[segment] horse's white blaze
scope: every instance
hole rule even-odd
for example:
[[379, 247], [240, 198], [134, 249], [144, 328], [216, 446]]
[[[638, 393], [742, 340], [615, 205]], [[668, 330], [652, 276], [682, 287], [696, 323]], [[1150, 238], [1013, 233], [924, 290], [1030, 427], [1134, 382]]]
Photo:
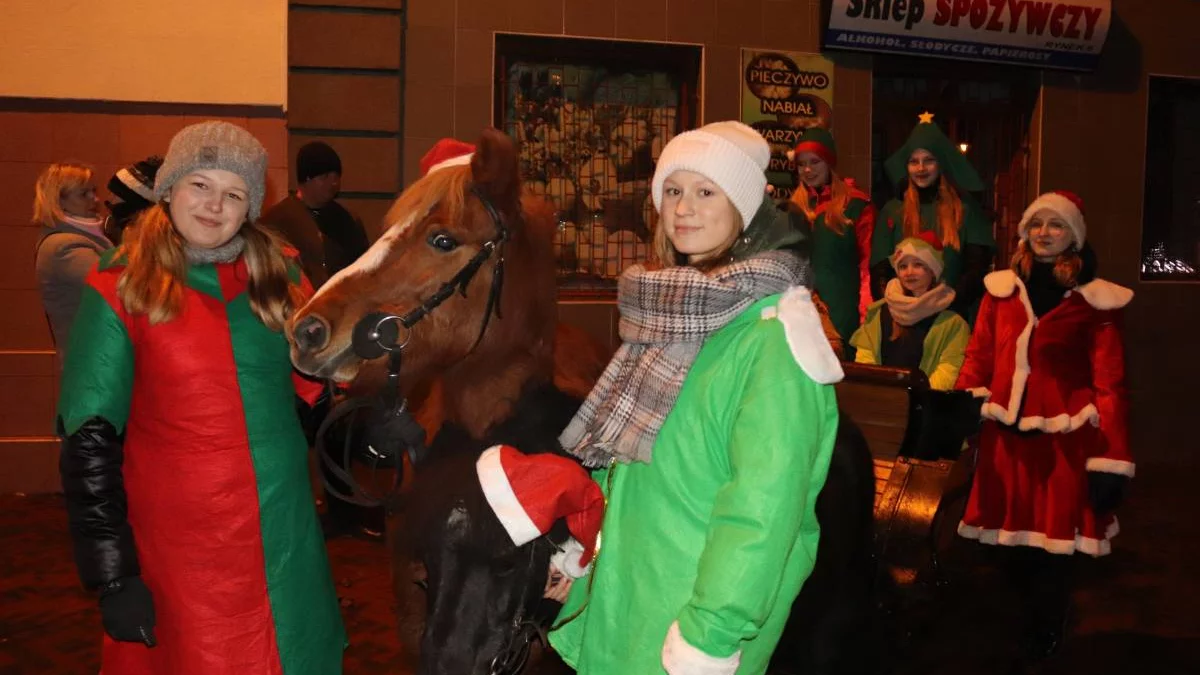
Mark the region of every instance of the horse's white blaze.
[[407, 218], [390, 226], [378, 240], [362, 255], [350, 265], [339, 271], [316, 291], [312, 300], [316, 300], [327, 290], [336, 285], [343, 279], [356, 274], [373, 272], [381, 267], [387, 259], [392, 246], [407, 229], [423, 216], [412, 212]]

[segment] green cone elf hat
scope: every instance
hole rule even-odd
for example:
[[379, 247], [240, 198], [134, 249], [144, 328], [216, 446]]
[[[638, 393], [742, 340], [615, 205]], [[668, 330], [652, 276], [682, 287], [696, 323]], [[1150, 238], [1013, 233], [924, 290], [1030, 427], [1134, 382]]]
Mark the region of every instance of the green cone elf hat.
[[790, 161], [795, 161], [796, 156], [804, 152], [811, 152], [819, 157], [832, 168], [836, 168], [837, 162], [837, 151], [836, 144], [832, 135], [828, 130], [817, 127], [810, 127], [800, 136], [794, 149], [788, 152], [787, 156]]
[[927, 112], [919, 116], [920, 120], [910, 134], [905, 144], [885, 161], [885, 170], [893, 184], [900, 185], [908, 178], [907, 165], [912, 153], [918, 149], [925, 149], [937, 159], [939, 172], [950, 177], [951, 181], [958, 187], [969, 192], [976, 192], [984, 190], [984, 184], [974, 168], [963, 154], [933, 121], [933, 115]]
[[918, 236], [905, 238], [897, 245], [891, 258], [892, 268], [897, 268], [902, 260], [911, 257], [917, 259], [932, 271], [935, 280], [940, 279], [944, 268], [944, 262], [943, 245], [932, 231], [923, 231]]

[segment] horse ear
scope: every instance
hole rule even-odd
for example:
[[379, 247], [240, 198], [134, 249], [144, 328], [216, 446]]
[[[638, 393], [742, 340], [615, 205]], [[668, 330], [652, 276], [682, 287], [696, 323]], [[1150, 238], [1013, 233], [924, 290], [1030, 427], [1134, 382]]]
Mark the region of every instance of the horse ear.
[[506, 135], [497, 129], [489, 127], [484, 129], [477, 144], [471, 163], [472, 176], [477, 187], [493, 201], [503, 203], [518, 203], [520, 187], [519, 167], [515, 143]]

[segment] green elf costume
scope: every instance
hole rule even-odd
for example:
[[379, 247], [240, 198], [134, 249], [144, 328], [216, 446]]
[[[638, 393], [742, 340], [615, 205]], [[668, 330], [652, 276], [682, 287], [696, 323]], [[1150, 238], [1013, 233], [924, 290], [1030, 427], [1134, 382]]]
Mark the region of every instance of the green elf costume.
[[[241, 233], [214, 249], [183, 247], [188, 264], [182, 309], [175, 318], [158, 323], [126, 309], [117, 291], [127, 261], [110, 250], [87, 279], [75, 325], [88, 328], [72, 332], [57, 415], [63, 440], [61, 466], [77, 566], [85, 587], [101, 590], [101, 612], [106, 629], [100, 670], [107, 675], [333, 675], [341, 672], [345, 635], [309, 480], [306, 441], [295, 406], [296, 396], [315, 403], [322, 387], [293, 373], [286, 336], [267, 327], [251, 309], [244, 239]], [[157, 198], [169, 196], [173, 184], [197, 169], [221, 169], [239, 174], [248, 184], [249, 219], [258, 218], [264, 191], [266, 151], [248, 131], [224, 122], [206, 122], [185, 128], [174, 137], [155, 181]], [[312, 293], [294, 261], [288, 263], [290, 282]]]
[[[888, 178], [897, 186], [900, 197], [889, 201], [879, 212], [872, 241], [871, 269], [873, 294], [878, 300], [895, 272], [888, 260], [901, 240], [916, 233], [907, 233], [904, 221], [905, 208], [904, 197], [909, 189], [915, 190], [919, 198], [920, 230], [934, 232], [941, 241], [946, 242], [946, 233], [941, 230], [936, 216], [943, 185], [957, 194], [963, 207], [958, 232], [959, 246], [946, 246], [944, 253], [945, 265], [942, 279], [957, 292], [952, 309], [971, 321], [984, 292], [983, 279], [990, 269], [995, 247], [992, 224], [979, 204], [969, 193], [983, 191], [984, 184], [970, 162], [933, 121], [933, 114], [924, 113], [903, 146], [884, 162]], [[936, 157], [939, 175], [932, 185], [920, 189], [909, 177], [907, 167], [910, 158], [917, 149], [924, 149]]]
[[[842, 341], [848, 343], [852, 334], [860, 324], [871, 301], [869, 263], [872, 251], [872, 236], [875, 225], [876, 211], [869, 198], [850, 178], [842, 178], [834, 174], [837, 164], [837, 148], [833, 137], [827, 130], [813, 127], [801, 135], [795, 148], [789, 152], [789, 159], [793, 159], [801, 153], [809, 152], [821, 158], [830, 168], [830, 181], [816, 189], [800, 182], [791, 202], [812, 214], [810, 225], [812, 243], [811, 250], [815, 293], [828, 307], [829, 316]], [[835, 181], [843, 181], [847, 197], [842, 213], [842, 226], [836, 228], [829, 223], [829, 211], [833, 198]], [[807, 201], [797, 200], [799, 195], [807, 195]]]
[[[813, 568], [820, 531], [814, 505], [827, 475], [839, 419], [833, 386], [842, 375], [807, 288], [807, 266], [794, 252], [741, 246], [728, 264], [706, 273], [686, 265], [652, 271], [634, 265], [621, 276], [618, 298], [623, 345], [559, 441], [590, 467], [607, 500], [599, 551], [586, 576], [575, 582], [550, 639], [554, 648], [580, 675], [764, 673], [798, 593]], [[678, 169], [698, 172], [718, 184], [749, 224], [761, 210], [769, 148], [755, 131], [737, 122], [720, 122], [676, 136], [663, 151], [651, 188], [656, 205], [661, 209], [664, 179]], [[744, 238], [768, 245], [781, 239], [751, 231]]]
[[943, 253], [941, 244], [932, 232], [926, 231], [919, 236], [905, 239], [899, 244], [890, 260], [895, 268], [904, 260], [917, 260], [933, 272], [934, 282], [922, 296], [914, 297], [905, 291], [897, 277], [889, 281], [884, 298], [868, 307], [866, 322], [852, 335], [851, 343], [856, 349], [856, 363], [922, 370], [928, 378], [931, 389], [945, 391], [953, 389], [963, 362], [971, 331], [965, 320], [956, 313], [947, 309], [955, 298], [955, 291], [939, 280], [943, 272]]

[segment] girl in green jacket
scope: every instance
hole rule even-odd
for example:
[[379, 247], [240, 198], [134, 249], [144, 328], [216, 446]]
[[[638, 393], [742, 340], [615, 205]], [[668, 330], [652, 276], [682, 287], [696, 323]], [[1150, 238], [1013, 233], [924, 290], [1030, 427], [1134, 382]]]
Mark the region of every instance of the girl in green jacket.
[[623, 345], [561, 438], [563, 447], [597, 470], [594, 477], [607, 495], [607, 508], [597, 556], [587, 576], [573, 584], [550, 642], [580, 675], [764, 673], [797, 594], [813, 568], [819, 533], [814, 507], [827, 475], [838, 423], [834, 383], [842, 377], [841, 368], [824, 335], [807, 287], [808, 268], [799, 257], [755, 233], [758, 228], [772, 229], [773, 209], [762, 209], [770, 150], [758, 132], [738, 122], [719, 122], [676, 136], [663, 150], [652, 183], [652, 195], [661, 217], [654, 244], [661, 267], [632, 266], [621, 277], [618, 294]]
[[932, 233], [927, 231], [918, 236], [901, 240], [890, 259], [898, 276], [888, 283], [884, 299], [869, 306], [866, 320], [850, 340], [856, 351], [856, 362], [920, 370], [927, 375], [932, 390], [950, 391], [954, 387], [970, 336], [969, 326], [957, 313], [947, 310], [955, 298], [955, 292], [940, 279], [945, 265], [941, 244]]

